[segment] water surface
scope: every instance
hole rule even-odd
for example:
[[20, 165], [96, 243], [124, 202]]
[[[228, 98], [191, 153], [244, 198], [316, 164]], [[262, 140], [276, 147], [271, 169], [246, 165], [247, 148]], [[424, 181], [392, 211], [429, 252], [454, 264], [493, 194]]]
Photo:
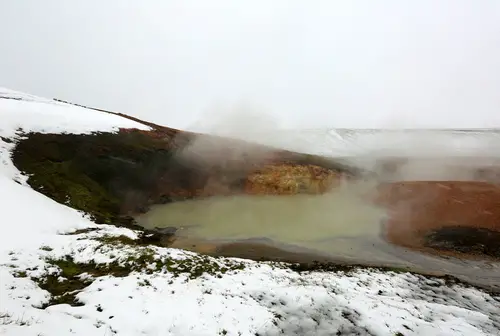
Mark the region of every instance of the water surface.
[[172, 247], [180, 248], [202, 253], [259, 259], [260, 255], [264, 258], [290, 258], [297, 261], [316, 260], [326, 260], [360, 264], [403, 267], [426, 273], [447, 273], [478, 285], [483, 285], [500, 289], [500, 264], [484, 260], [463, 260], [451, 257], [429, 255], [389, 244], [383, 237], [383, 223], [387, 217], [385, 210], [368, 202], [366, 195], [373, 190], [374, 185], [366, 181], [342, 186], [328, 194], [320, 195], [266, 196], [254, 196], [244, 195], [228, 197], [213, 197], [154, 206], [147, 213], [137, 217], [138, 224], [148, 228], [176, 227], [177, 238]]
[[367, 242], [380, 242], [381, 223], [385, 216], [385, 211], [367, 202], [363, 197], [372, 186], [367, 183], [360, 183], [341, 187], [333, 192], [324, 195], [256, 196], [243, 195], [228, 197], [213, 197], [201, 200], [192, 200], [155, 206], [146, 214], [138, 217], [138, 222], [147, 228], [164, 227], [177, 227], [179, 236], [212, 240], [229, 240], [234, 241], [252, 238], [267, 238], [276, 242], [295, 245], [333, 254], [356, 254], [356, 241], [362, 242], [363, 249], [357, 253], [366, 253]]

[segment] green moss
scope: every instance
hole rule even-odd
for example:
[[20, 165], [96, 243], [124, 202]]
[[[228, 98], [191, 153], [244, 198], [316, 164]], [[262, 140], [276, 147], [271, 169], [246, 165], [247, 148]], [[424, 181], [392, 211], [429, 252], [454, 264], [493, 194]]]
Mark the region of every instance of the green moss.
[[173, 234], [164, 234], [156, 232], [146, 231], [140, 231], [138, 235], [137, 239], [132, 239], [127, 236], [123, 235], [113, 236], [109, 235], [105, 235], [96, 239], [96, 240], [106, 244], [113, 245], [142, 246], [148, 246], [153, 245], [163, 247], [169, 246], [171, 242], [174, 238]]
[[80, 173], [72, 162], [55, 162], [47, 160], [37, 162], [33, 161], [26, 164], [24, 171], [30, 175], [28, 182], [32, 188], [59, 202], [79, 210], [82, 210], [91, 215], [93, 219], [101, 223], [111, 223], [118, 212], [119, 208], [118, 200], [95, 181], [84, 174]]
[[[42, 308], [57, 304], [65, 303], [74, 306], [83, 305], [76, 298], [77, 294], [92, 283], [95, 278], [103, 276], [126, 277], [132, 272], [138, 272], [147, 274], [160, 273], [168, 273], [175, 277], [186, 275], [190, 279], [194, 279], [204, 274], [208, 274], [220, 277], [231, 270], [239, 270], [245, 268], [244, 264], [236, 262], [219, 263], [216, 259], [204, 256], [195, 256], [182, 260], [173, 259], [167, 256], [157, 256], [153, 249], [145, 247], [139, 247], [124, 260], [116, 260], [109, 263], [77, 262], [69, 255], [59, 259], [47, 259], [48, 263], [58, 268], [59, 272], [55, 274], [49, 274], [33, 279], [41, 288], [48, 291], [51, 295], [51, 299]], [[89, 275], [83, 278], [84, 274]]]
[[[341, 272], [345, 274], [351, 274], [356, 271], [365, 269], [368, 270], [373, 270], [381, 272], [385, 272], [404, 273], [410, 272], [409, 267], [397, 267], [393, 266], [379, 267], [368, 266], [360, 264], [344, 264], [325, 262], [312, 262], [310, 263], [298, 263], [286, 264], [283, 266], [299, 273], [308, 272], [334, 272], [336, 273]], [[279, 266], [279, 263], [274, 265]]]
[[77, 300], [76, 296], [81, 290], [85, 288], [92, 283], [92, 281], [78, 278], [72, 278], [60, 281], [58, 276], [54, 275], [46, 275], [42, 280], [36, 281], [40, 288], [48, 291], [51, 295], [50, 300], [41, 307], [43, 309], [49, 306], [59, 304], [68, 304], [72, 306], [79, 306], [84, 305]]
[[91, 284], [94, 280], [81, 276], [85, 273], [94, 277], [109, 275], [120, 277], [128, 275], [131, 271], [128, 268], [117, 263], [105, 264], [97, 264], [94, 262], [83, 263], [75, 262], [70, 255], [60, 259], [49, 259], [48, 263], [59, 268], [59, 274], [48, 274], [40, 278], [33, 279], [41, 288], [47, 291], [51, 294], [51, 298], [42, 308], [58, 304], [68, 304], [74, 306], [83, 305], [77, 300], [76, 295], [82, 290]]
[[125, 215], [129, 212], [136, 212], [151, 203], [157, 187], [157, 182], [166, 171], [183, 169], [178, 161], [173, 159], [174, 150], [168, 147], [166, 141], [139, 131], [129, 131], [116, 133], [97, 133], [89, 135], [49, 134], [31, 133], [19, 140], [13, 152], [13, 160], [16, 167], [29, 176], [28, 182], [32, 188], [59, 202], [88, 213], [96, 223], [116, 224], [131, 224], [133, 220]]
[[77, 235], [84, 234], [92, 232], [97, 231], [100, 229], [98, 228], [87, 228], [83, 229], [78, 229], [74, 231], [66, 233], [62, 234], [64, 235]]
[[25, 271], [15, 271], [14, 273], [13, 271], [13, 276], [17, 278], [26, 278], [27, 276], [27, 272]]
[[95, 239], [101, 242], [106, 244], [117, 245], [125, 245], [134, 246], [138, 245], [137, 241], [134, 239], [132, 239], [127, 236], [123, 235], [115, 236], [110, 236], [106, 235]]
[[51, 247], [47, 246], [44, 246], [40, 247], [40, 251], [41, 250], [49, 252], [53, 250]]

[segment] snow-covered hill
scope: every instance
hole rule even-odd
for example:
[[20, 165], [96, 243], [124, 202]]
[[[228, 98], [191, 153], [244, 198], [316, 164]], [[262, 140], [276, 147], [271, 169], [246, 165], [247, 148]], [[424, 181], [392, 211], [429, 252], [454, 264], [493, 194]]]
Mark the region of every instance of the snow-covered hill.
[[300, 273], [281, 265], [233, 259], [210, 258], [174, 249], [134, 244], [134, 240], [140, 233], [127, 229], [93, 223], [85, 215], [56, 202], [32, 190], [26, 183], [26, 178], [13, 165], [10, 154], [22, 132], [71, 133], [114, 132], [121, 128], [148, 129], [143, 125], [117, 116], [0, 88], [0, 334], [7, 335], [320, 335], [500, 335], [500, 299], [477, 289], [411, 274], [358, 269], [347, 272], [312, 272]]
[[[422, 130], [399, 130], [341, 129], [326, 129], [319, 129], [264, 131], [247, 132], [243, 138], [250, 141], [305, 153], [351, 159], [357, 156], [407, 156], [411, 157], [420, 156], [489, 156], [500, 157], [500, 132], [495, 129], [457, 130], [450, 129]], [[238, 134], [230, 134], [238, 139]]]

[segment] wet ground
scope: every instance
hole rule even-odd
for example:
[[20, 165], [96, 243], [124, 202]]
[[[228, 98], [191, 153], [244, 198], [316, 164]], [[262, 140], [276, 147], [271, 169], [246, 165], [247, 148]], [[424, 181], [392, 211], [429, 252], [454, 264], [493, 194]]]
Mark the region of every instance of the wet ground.
[[448, 251], [455, 251], [466, 254], [479, 255], [483, 255], [500, 259], [500, 232], [482, 228], [476, 228], [456, 226], [445, 227], [429, 232], [424, 238], [424, 244], [425, 246], [439, 250]]
[[[477, 214], [494, 212], [495, 203], [490, 199], [497, 190], [488, 184], [467, 185], [467, 190], [477, 192], [471, 196], [450, 195], [449, 190], [464, 189], [463, 184], [459, 187], [436, 182], [421, 182], [416, 189], [414, 184], [409, 190], [407, 184], [376, 185], [372, 182], [359, 182], [344, 185], [325, 195], [255, 196], [214, 197], [155, 206], [147, 213], [136, 218], [140, 224], [148, 228], [162, 228], [167, 231], [175, 231], [176, 239], [172, 246], [207, 254], [247, 258], [257, 260], [272, 260], [307, 263], [314, 262], [329, 262], [405, 268], [424, 273], [454, 275], [466, 281], [500, 290], [500, 263], [498, 258], [499, 234], [493, 221], [486, 222], [490, 227], [474, 226], [467, 231], [461, 225], [428, 225], [432, 222], [428, 219], [420, 229], [415, 221], [407, 221], [409, 217], [422, 218], [429, 217], [432, 213], [422, 213], [420, 217], [409, 213], [408, 209], [409, 199], [419, 199], [418, 207], [425, 209], [445, 206], [439, 202], [453, 203], [453, 199], [463, 202], [473, 202], [465, 206], [475, 210], [467, 214], [462, 211], [455, 219], [483, 218]], [[436, 194], [436, 190], [449, 191], [444, 195]], [[373, 192], [382, 197], [375, 197], [376, 202], [372, 202]], [[485, 191], [490, 191], [489, 197], [484, 195]], [[477, 202], [482, 197], [487, 202]], [[448, 196], [448, 201], [441, 199]], [[428, 186], [423, 189], [422, 183]], [[448, 216], [448, 220], [455, 218]]]
[[377, 194], [377, 203], [388, 209], [389, 218], [386, 224], [385, 238], [390, 242], [400, 246], [432, 253], [443, 254], [472, 259], [500, 259], [498, 247], [500, 243], [500, 185], [492, 183], [476, 181], [444, 181], [432, 182], [407, 181], [380, 185]]

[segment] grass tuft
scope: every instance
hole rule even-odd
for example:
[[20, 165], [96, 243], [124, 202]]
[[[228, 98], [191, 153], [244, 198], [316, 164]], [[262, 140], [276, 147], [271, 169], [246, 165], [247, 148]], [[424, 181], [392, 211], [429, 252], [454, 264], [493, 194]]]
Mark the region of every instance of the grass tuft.
[[[79, 292], [90, 285], [96, 278], [104, 276], [123, 277], [127, 276], [134, 272], [146, 274], [160, 273], [169, 274], [174, 277], [185, 276], [189, 279], [195, 279], [205, 274], [220, 277], [227, 272], [244, 269], [245, 264], [237, 262], [220, 262], [216, 259], [206, 256], [195, 255], [185, 259], [174, 259], [168, 256], [159, 256], [151, 247], [139, 247], [125, 258], [115, 260], [109, 263], [96, 263], [95, 261], [77, 262], [70, 255], [57, 259], [46, 259], [49, 264], [58, 268], [58, 272], [54, 274], [47, 274], [39, 278], [33, 278], [39, 287], [51, 293], [51, 298], [42, 308], [57, 304], [68, 304], [72, 306], [79, 306], [83, 304], [76, 298]], [[135, 241], [124, 239], [121, 235], [120, 242], [132, 243]], [[150, 281], [146, 280], [142, 285], [148, 285]]]
[[13, 271], [13, 276], [17, 278], [26, 278], [27, 276], [27, 272], [25, 271], [15, 271], [14, 273]]

